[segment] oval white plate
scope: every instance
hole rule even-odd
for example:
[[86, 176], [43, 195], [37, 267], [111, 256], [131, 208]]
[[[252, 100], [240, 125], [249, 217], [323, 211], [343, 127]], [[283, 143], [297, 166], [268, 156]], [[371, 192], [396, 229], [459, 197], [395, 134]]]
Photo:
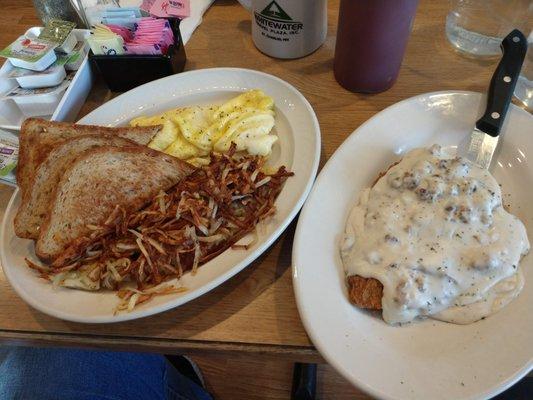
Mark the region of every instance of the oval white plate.
[[309, 192], [316, 174], [320, 155], [320, 130], [314, 111], [302, 94], [289, 84], [273, 76], [250, 70], [226, 68], [220, 68], [187, 72], [161, 79], [136, 88], [106, 103], [79, 121], [79, 123], [112, 126], [124, 125], [133, 118], [142, 115], [152, 115], [171, 108], [197, 104], [220, 103], [246, 90], [259, 88], [274, 98], [276, 106], [276, 123], [275, 130], [279, 137], [269, 163], [276, 166], [284, 165], [295, 174], [286, 183], [276, 202], [277, 214], [261, 227], [259, 241], [249, 250], [228, 250], [200, 268], [195, 276], [186, 273], [181, 282], [190, 290], [185, 293], [158, 297], [128, 313], [113, 314], [118, 300], [114, 293], [93, 293], [62, 288], [58, 290], [37, 277], [25, 264], [24, 257], [34, 257], [33, 241], [16, 238], [13, 229], [13, 220], [20, 201], [19, 191], [15, 192], [8, 206], [0, 232], [0, 258], [7, 279], [19, 295], [34, 308], [53, 316], [67, 320], [90, 323], [115, 322], [134, 319], [162, 312], [185, 303], [213, 289], [243, 269], [267, 249], [283, 231], [298, 212]]
[[[514, 383], [532, 368], [533, 346], [533, 256], [526, 256], [521, 263], [527, 282], [521, 295], [502, 311], [480, 322], [463, 326], [429, 320], [402, 327], [392, 327], [383, 322], [380, 316], [357, 309], [348, 302], [338, 247], [348, 213], [363, 188], [370, 186], [377, 175], [408, 150], [437, 143], [447, 146], [455, 146], [471, 132], [477, 116], [481, 115], [481, 95], [469, 92], [438, 92], [417, 96], [398, 103], [379, 113], [355, 131], [332, 156], [320, 174], [299, 219], [293, 250], [293, 281], [299, 311], [310, 338], [327, 361], [352, 383], [375, 397], [386, 399], [455, 399], [484, 399], [495, 395]], [[512, 194], [503, 201], [511, 203], [511, 210], [525, 223], [530, 235], [533, 231], [533, 208], [530, 190], [533, 184], [533, 164], [527, 159], [533, 157], [533, 118], [525, 111], [512, 106], [507, 117], [503, 145], [499, 158], [501, 165], [496, 167], [495, 176], [503, 186], [503, 192]]]

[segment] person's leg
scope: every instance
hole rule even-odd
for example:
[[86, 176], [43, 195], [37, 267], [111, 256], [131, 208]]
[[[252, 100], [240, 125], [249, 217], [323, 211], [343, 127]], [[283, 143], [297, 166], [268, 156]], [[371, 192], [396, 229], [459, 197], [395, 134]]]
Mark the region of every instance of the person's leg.
[[167, 363], [163, 357], [158, 355], [117, 352], [104, 352], [70, 349], [44, 349], [16, 347], [0, 347], [0, 399], [5, 400], [17, 399], [64, 400], [70, 399], [83, 400], [143, 400], [148, 399], [209, 400], [213, 399], [202, 388], [182, 376]]

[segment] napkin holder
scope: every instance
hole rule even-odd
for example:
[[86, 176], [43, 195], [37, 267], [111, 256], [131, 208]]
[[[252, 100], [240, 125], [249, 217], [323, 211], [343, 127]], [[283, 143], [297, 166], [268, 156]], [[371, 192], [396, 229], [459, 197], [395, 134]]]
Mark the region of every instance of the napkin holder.
[[181, 72], [183, 71], [186, 61], [186, 55], [179, 27], [180, 23], [180, 19], [169, 19], [170, 26], [173, 31], [175, 40], [174, 44], [169, 47], [166, 55], [96, 55], [90, 50], [89, 58], [101, 75], [110, 90], [114, 92], [124, 92], [148, 82]]

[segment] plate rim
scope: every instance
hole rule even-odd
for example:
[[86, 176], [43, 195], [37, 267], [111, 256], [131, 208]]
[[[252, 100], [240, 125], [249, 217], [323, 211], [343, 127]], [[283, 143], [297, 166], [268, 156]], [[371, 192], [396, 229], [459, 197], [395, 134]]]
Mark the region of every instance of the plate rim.
[[[392, 104], [373, 115], [352, 131], [335, 150], [326, 162], [320, 171], [300, 213], [295, 231], [292, 250], [292, 282], [295, 299], [300, 318], [307, 334], [315, 347], [328, 363], [351, 384], [366, 393], [376, 398], [387, 400], [397, 400], [402, 398], [389, 395], [359, 379], [354, 379], [327, 349], [312, 328], [308, 313], [303, 311], [305, 307], [298, 293], [302, 286], [298, 276], [299, 272], [302, 268], [298, 268], [299, 253], [297, 249], [300, 245], [303, 222], [309, 212], [309, 202], [319, 184], [331, 167], [335, 155], [346, 145], [351, 138], [385, 112], [401, 107], [406, 103], [413, 102], [434, 95], [444, 95], [465, 94], [480, 98], [485, 95], [479, 92], [464, 90], [451, 90], [427, 92], [412, 96]], [[509, 388], [526, 375], [533, 369], [533, 359], [528, 364], [506, 379], [500, 384], [486, 390], [471, 399], [490, 398], [499, 394]], [[528, 115], [533, 118], [527, 111], [511, 103], [511, 108]]]
[[147, 83], [122, 94], [96, 108], [77, 122], [83, 124], [91, 123], [86, 120], [95, 112], [105, 105], [111, 107], [119, 99], [133, 91], [139, 91], [144, 87], [160, 81], [177, 79], [201, 73], [218, 72], [241, 72], [260, 76], [264, 79], [276, 81], [295, 94], [301, 101], [310, 117], [310, 122], [313, 127], [313, 133], [316, 143], [312, 160], [309, 177], [298, 199], [284, 220], [280, 222], [270, 236], [256, 249], [225, 273], [211, 280], [201, 287], [189, 293], [185, 293], [177, 298], [175, 302], [170, 301], [156, 307], [143, 310], [137, 314], [123, 313], [115, 315], [103, 316], [79, 317], [47, 306], [36, 301], [23, 290], [20, 284], [11, 274], [10, 269], [18, 266], [7, 267], [6, 253], [7, 239], [6, 231], [9, 218], [20, 191], [18, 187], [12, 195], [5, 212], [0, 229], [0, 261], [6, 279], [17, 294], [28, 304], [39, 311], [51, 316], [68, 321], [92, 324], [115, 323], [144, 318], [153, 315], [159, 314], [178, 307], [206, 294], [243, 270], [269, 249], [294, 219], [302, 207], [311, 190], [317, 175], [321, 151], [321, 130], [315, 111], [307, 99], [299, 90], [289, 83], [275, 76], [259, 71], [241, 68], [206, 68], [181, 73]]

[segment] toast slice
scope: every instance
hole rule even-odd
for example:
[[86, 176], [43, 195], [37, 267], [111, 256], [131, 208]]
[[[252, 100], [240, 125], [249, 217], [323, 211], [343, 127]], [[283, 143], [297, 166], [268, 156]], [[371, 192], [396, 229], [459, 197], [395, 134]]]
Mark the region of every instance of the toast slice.
[[30, 118], [25, 120], [21, 128], [19, 139], [20, 146], [19, 153], [19, 158], [16, 176], [18, 185], [20, 189], [22, 197], [26, 196], [31, 189], [35, 171], [53, 147], [67, 139], [81, 135], [92, 134], [101, 134], [114, 135], [126, 138], [145, 145], [149, 143], [153, 136], [161, 130], [162, 126], [136, 127], [127, 127], [115, 128], [85, 125], [78, 125], [70, 123], [50, 121], [36, 118]]
[[195, 170], [192, 166], [180, 160], [144, 146], [137, 145], [130, 147], [116, 147], [94, 148], [85, 151], [71, 163], [63, 175], [56, 189], [44, 223], [41, 227], [36, 246], [36, 255], [44, 261], [51, 262], [66, 253], [75, 255], [83, 246], [92, 231], [87, 225], [102, 226], [117, 206], [121, 206], [128, 212], [134, 212], [148, 203], [161, 191], [167, 190], [176, 184], [183, 178]]
[[39, 230], [45, 219], [48, 209], [53, 197], [54, 191], [70, 163], [83, 151], [100, 146], [136, 146], [134, 141], [118, 136], [91, 134], [78, 136], [64, 141], [53, 148], [33, 174], [31, 188], [23, 198], [14, 221], [15, 234], [19, 237], [33, 239], [38, 239]]

